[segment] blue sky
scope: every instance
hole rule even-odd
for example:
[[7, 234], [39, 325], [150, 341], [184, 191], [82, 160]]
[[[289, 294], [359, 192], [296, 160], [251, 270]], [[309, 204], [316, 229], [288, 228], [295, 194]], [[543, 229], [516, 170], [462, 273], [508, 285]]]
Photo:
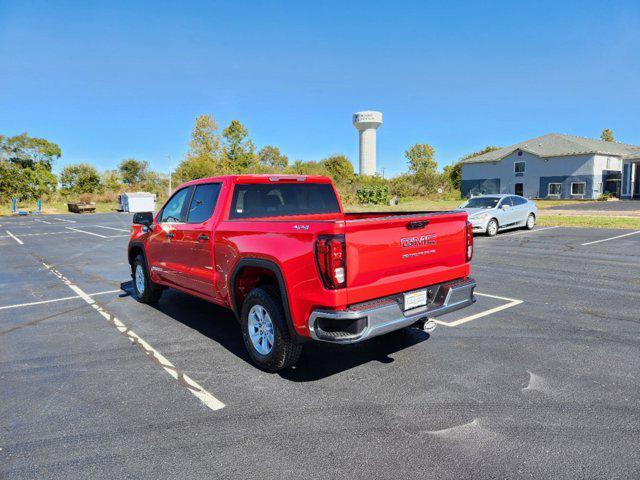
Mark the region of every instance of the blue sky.
[[11, 135], [25, 131], [57, 142], [63, 150], [61, 165], [83, 161], [109, 169], [128, 156], [148, 160], [155, 169], [168, 170], [168, 154], [177, 162], [185, 152], [196, 114], [211, 113], [223, 127], [233, 118], [245, 123], [256, 145], [275, 144], [291, 159], [312, 160], [343, 152], [357, 165], [358, 138], [350, 114], [363, 109], [382, 110], [385, 122], [378, 132], [378, 170], [384, 168], [387, 176], [406, 170], [403, 151], [414, 142], [432, 143], [441, 166], [489, 144], [506, 145], [551, 132], [597, 137], [604, 127], [612, 128], [618, 140], [640, 145], [640, 1], [614, 2], [567, 1], [429, 2], [425, 1], [221, 2], [104, 2], [0, 1], [0, 133]]

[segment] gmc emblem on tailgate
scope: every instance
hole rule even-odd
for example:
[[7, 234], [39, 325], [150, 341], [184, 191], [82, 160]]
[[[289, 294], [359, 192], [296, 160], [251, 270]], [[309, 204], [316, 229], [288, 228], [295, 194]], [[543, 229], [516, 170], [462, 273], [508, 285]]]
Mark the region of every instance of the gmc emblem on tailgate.
[[400, 242], [402, 248], [407, 248], [411, 247], [433, 245], [437, 242], [435, 241], [437, 234], [429, 234], [422, 236], [407, 237], [401, 238]]

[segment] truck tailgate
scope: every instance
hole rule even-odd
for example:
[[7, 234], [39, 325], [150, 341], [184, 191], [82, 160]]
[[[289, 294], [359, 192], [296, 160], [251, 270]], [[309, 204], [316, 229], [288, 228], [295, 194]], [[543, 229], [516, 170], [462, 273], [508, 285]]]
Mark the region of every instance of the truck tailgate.
[[349, 219], [345, 220], [345, 228], [347, 267], [347, 296], [350, 304], [414, 289], [454, 279], [469, 276], [469, 265], [466, 261], [466, 224], [467, 214], [463, 212], [443, 212], [392, 216], [386, 217]]

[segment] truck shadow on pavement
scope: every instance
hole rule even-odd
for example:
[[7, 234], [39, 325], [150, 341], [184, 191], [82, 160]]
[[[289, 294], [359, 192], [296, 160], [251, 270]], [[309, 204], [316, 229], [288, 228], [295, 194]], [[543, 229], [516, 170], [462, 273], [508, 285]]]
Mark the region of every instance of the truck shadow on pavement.
[[[429, 338], [429, 334], [417, 329], [408, 328], [360, 343], [351, 345], [338, 345], [310, 341], [305, 343], [301, 357], [297, 364], [293, 367], [278, 373], [282, 378], [296, 382], [311, 382], [325, 378], [371, 362], [377, 362], [381, 364], [389, 364], [395, 362], [391, 355], [407, 348], [423, 342]], [[231, 311], [172, 289], [167, 289], [159, 302], [151, 307], [216, 342], [254, 368], [246, 351], [239, 325]], [[121, 284], [123, 290], [132, 295], [132, 282], [128, 281]]]
[[306, 342], [300, 360], [291, 368], [278, 373], [281, 377], [296, 382], [309, 382], [319, 380], [371, 362], [378, 362], [382, 364], [389, 364], [395, 361], [391, 355], [429, 339], [429, 334], [414, 328], [407, 328], [368, 340], [361, 343], [349, 345], [338, 345], [319, 342]]

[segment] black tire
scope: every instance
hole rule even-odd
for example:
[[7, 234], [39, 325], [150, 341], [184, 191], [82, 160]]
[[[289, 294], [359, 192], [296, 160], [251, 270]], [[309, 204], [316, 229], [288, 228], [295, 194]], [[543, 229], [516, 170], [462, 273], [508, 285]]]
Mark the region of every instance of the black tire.
[[[534, 228], [535, 224], [535, 215], [532, 213], [530, 213], [525, 224], [525, 228], [528, 230], [532, 230]], [[532, 222], [528, 221], [532, 218], [533, 218], [533, 221]]]
[[[492, 237], [496, 235], [498, 231], [499, 226], [497, 221], [494, 217], [487, 223], [486, 234], [487, 236]], [[495, 225], [495, 228], [493, 228], [493, 225]]]
[[[266, 286], [252, 289], [243, 302], [241, 316], [241, 326], [244, 343], [251, 359], [258, 368], [268, 372], [276, 372], [294, 365], [299, 358], [303, 346], [295, 341], [287, 325], [279, 291], [276, 287]], [[256, 349], [249, 335], [249, 314], [255, 305], [263, 307], [269, 315], [273, 329], [273, 344], [269, 353], [263, 354]]]
[[[143, 255], [138, 255], [134, 260], [132, 267], [133, 289], [135, 298], [138, 302], [148, 304], [157, 302], [161, 297], [163, 290], [162, 288], [156, 285], [151, 281], [149, 271], [145, 259]], [[141, 291], [138, 285], [136, 274], [138, 268], [142, 269], [144, 284]]]

